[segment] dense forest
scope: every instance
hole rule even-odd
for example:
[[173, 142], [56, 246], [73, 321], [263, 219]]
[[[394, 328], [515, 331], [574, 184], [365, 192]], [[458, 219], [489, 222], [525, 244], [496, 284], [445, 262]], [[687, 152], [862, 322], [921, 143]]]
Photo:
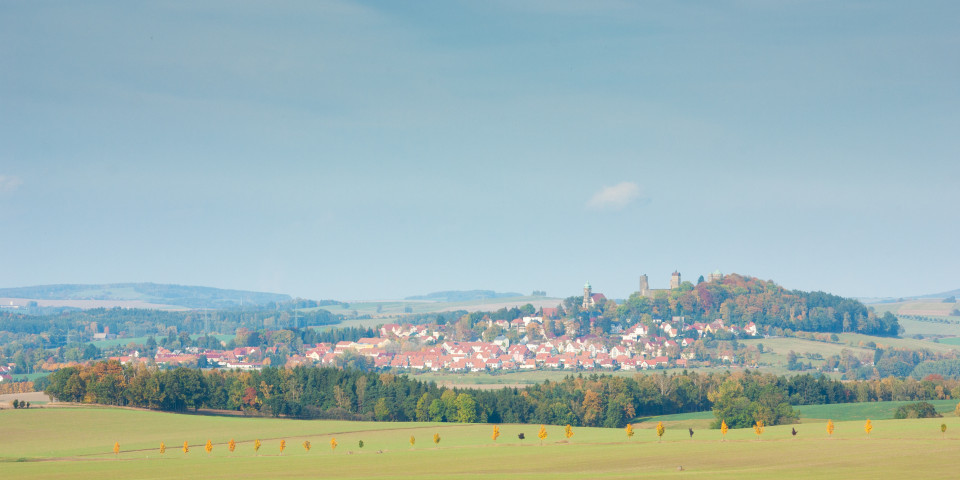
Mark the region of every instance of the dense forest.
[[271, 368], [250, 372], [188, 369], [161, 370], [121, 365], [116, 362], [101, 362], [88, 366], [63, 368], [50, 376], [46, 392], [58, 400], [132, 406], [171, 411], [203, 408], [239, 411], [255, 415], [395, 421], [480, 422], [567, 424], [583, 426], [621, 427], [637, 417], [708, 410], [734, 428], [745, 427], [760, 419], [769, 425], [795, 422], [796, 413], [791, 406], [866, 401], [960, 399], [960, 382], [933, 375], [922, 380], [911, 378], [843, 382], [806, 374], [789, 377], [745, 371], [718, 373], [694, 373], [623, 376], [601, 375], [569, 376], [561, 381], [538, 384], [521, 389], [479, 390], [448, 389], [400, 375], [351, 369], [305, 367]]
[[[785, 289], [773, 282], [730, 273], [718, 281], [701, 282], [695, 285], [685, 281], [679, 288], [668, 291], [656, 291], [652, 298], [634, 294], [622, 305], [609, 307], [609, 314], [629, 323], [651, 318], [670, 319], [675, 316], [683, 316], [687, 322], [709, 322], [719, 318], [732, 325], [743, 325], [752, 322], [771, 331], [778, 329], [783, 330], [821, 332], [852, 332], [882, 336], [897, 336], [901, 329], [895, 316], [888, 312], [878, 316], [859, 301], [822, 292], [807, 292]], [[575, 301], [571, 306], [568, 301], [567, 309], [577, 309]]]

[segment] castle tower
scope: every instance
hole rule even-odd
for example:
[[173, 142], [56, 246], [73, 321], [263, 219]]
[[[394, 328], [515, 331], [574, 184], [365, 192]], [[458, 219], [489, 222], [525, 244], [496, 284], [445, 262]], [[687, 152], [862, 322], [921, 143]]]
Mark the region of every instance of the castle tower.
[[588, 281], [584, 286], [584, 292], [582, 308], [587, 309], [592, 306], [592, 287]]
[[672, 289], [676, 289], [680, 287], [681, 279], [681, 275], [678, 271], [674, 271], [671, 276], [670, 287]]
[[721, 281], [723, 277], [723, 276], [719, 269], [718, 269], [713, 272], [709, 274], [708, 275], [708, 279], [707, 277], [708, 282]]
[[650, 291], [649, 287], [648, 278], [646, 274], [641, 274], [639, 278], [639, 292], [641, 296], [646, 297], [650, 297]]

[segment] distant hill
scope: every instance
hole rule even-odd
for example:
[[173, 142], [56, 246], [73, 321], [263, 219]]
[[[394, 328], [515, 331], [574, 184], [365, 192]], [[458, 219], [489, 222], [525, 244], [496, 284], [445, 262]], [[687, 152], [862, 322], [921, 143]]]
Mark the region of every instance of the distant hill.
[[515, 297], [520, 297], [524, 294], [513, 292], [497, 292], [490, 290], [473, 290], [461, 291], [447, 291], [435, 292], [425, 295], [406, 297], [405, 300], [422, 300], [442, 302], [461, 302], [488, 299]]
[[886, 303], [898, 303], [906, 301], [929, 299], [945, 299], [951, 297], [960, 297], [960, 289], [953, 290], [939, 293], [922, 295], [899, 297], [869, 298], [863, 298], [859, 300], [869, 304]]
[[248, 291], [221, 289], [209, 287], [146, 283], [118, 283], [114, 284], [86, 285], [70, 284], [46, 285], [0, 289], [0, 298], [10, 297], [37, 300], [90, 300], [113, 301], [138, 301], [146, 303], [177, 306], [189, 308], [228, 308], [242, 305], [264, 305], [273, 302], [284, 302], [292, 300], [290, 295]]

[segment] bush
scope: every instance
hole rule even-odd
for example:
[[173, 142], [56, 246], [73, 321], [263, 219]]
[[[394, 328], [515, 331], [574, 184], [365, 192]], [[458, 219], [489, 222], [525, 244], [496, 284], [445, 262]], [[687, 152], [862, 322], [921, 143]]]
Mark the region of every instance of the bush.
[[894, 416], [895, 419], [932, 418], [941, 417], [933, 405], [927, 402], [917, 402], [915, 403], [905, 404], [898, 408]]

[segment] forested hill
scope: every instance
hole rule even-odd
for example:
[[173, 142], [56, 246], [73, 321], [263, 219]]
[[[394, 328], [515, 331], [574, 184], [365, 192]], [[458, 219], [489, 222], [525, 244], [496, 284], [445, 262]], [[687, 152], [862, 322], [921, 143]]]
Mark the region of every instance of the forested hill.
[[0, 289], [0, 297], [22, 298], [40, 300], [137, 300], [149, 303], [179, 306], [190, 308], [226, 308], [244, 305], [262, 305], [291, 301], [290, 295], [238, 290], [219, 289], [210, 287], [147, 283], [117, 283], [95, 285], [67, 284], [47, 285]]
[[669, 319], [675, 316], [684, 316], [687, 323], [699, 321], [710, 322], [720, 317], [730, 324], [741, 325], [752, 322], [762, 327], [821, 332], [855, 332], [873, 335], [894, 336], [899, 334], [900, 327], [895, 316], [888, 312], [879, 316], [859, 301], [822, 292], [808, 292], [786, 289], [773, 282], [730, 273], [719, 280], [694, 284], [685, 281], [679, 288], [668, 291], [656, 291], [652, 298], [643, 297], [636, 293], [617, 309], [617, 316], [623, 320], [651, 318]]

